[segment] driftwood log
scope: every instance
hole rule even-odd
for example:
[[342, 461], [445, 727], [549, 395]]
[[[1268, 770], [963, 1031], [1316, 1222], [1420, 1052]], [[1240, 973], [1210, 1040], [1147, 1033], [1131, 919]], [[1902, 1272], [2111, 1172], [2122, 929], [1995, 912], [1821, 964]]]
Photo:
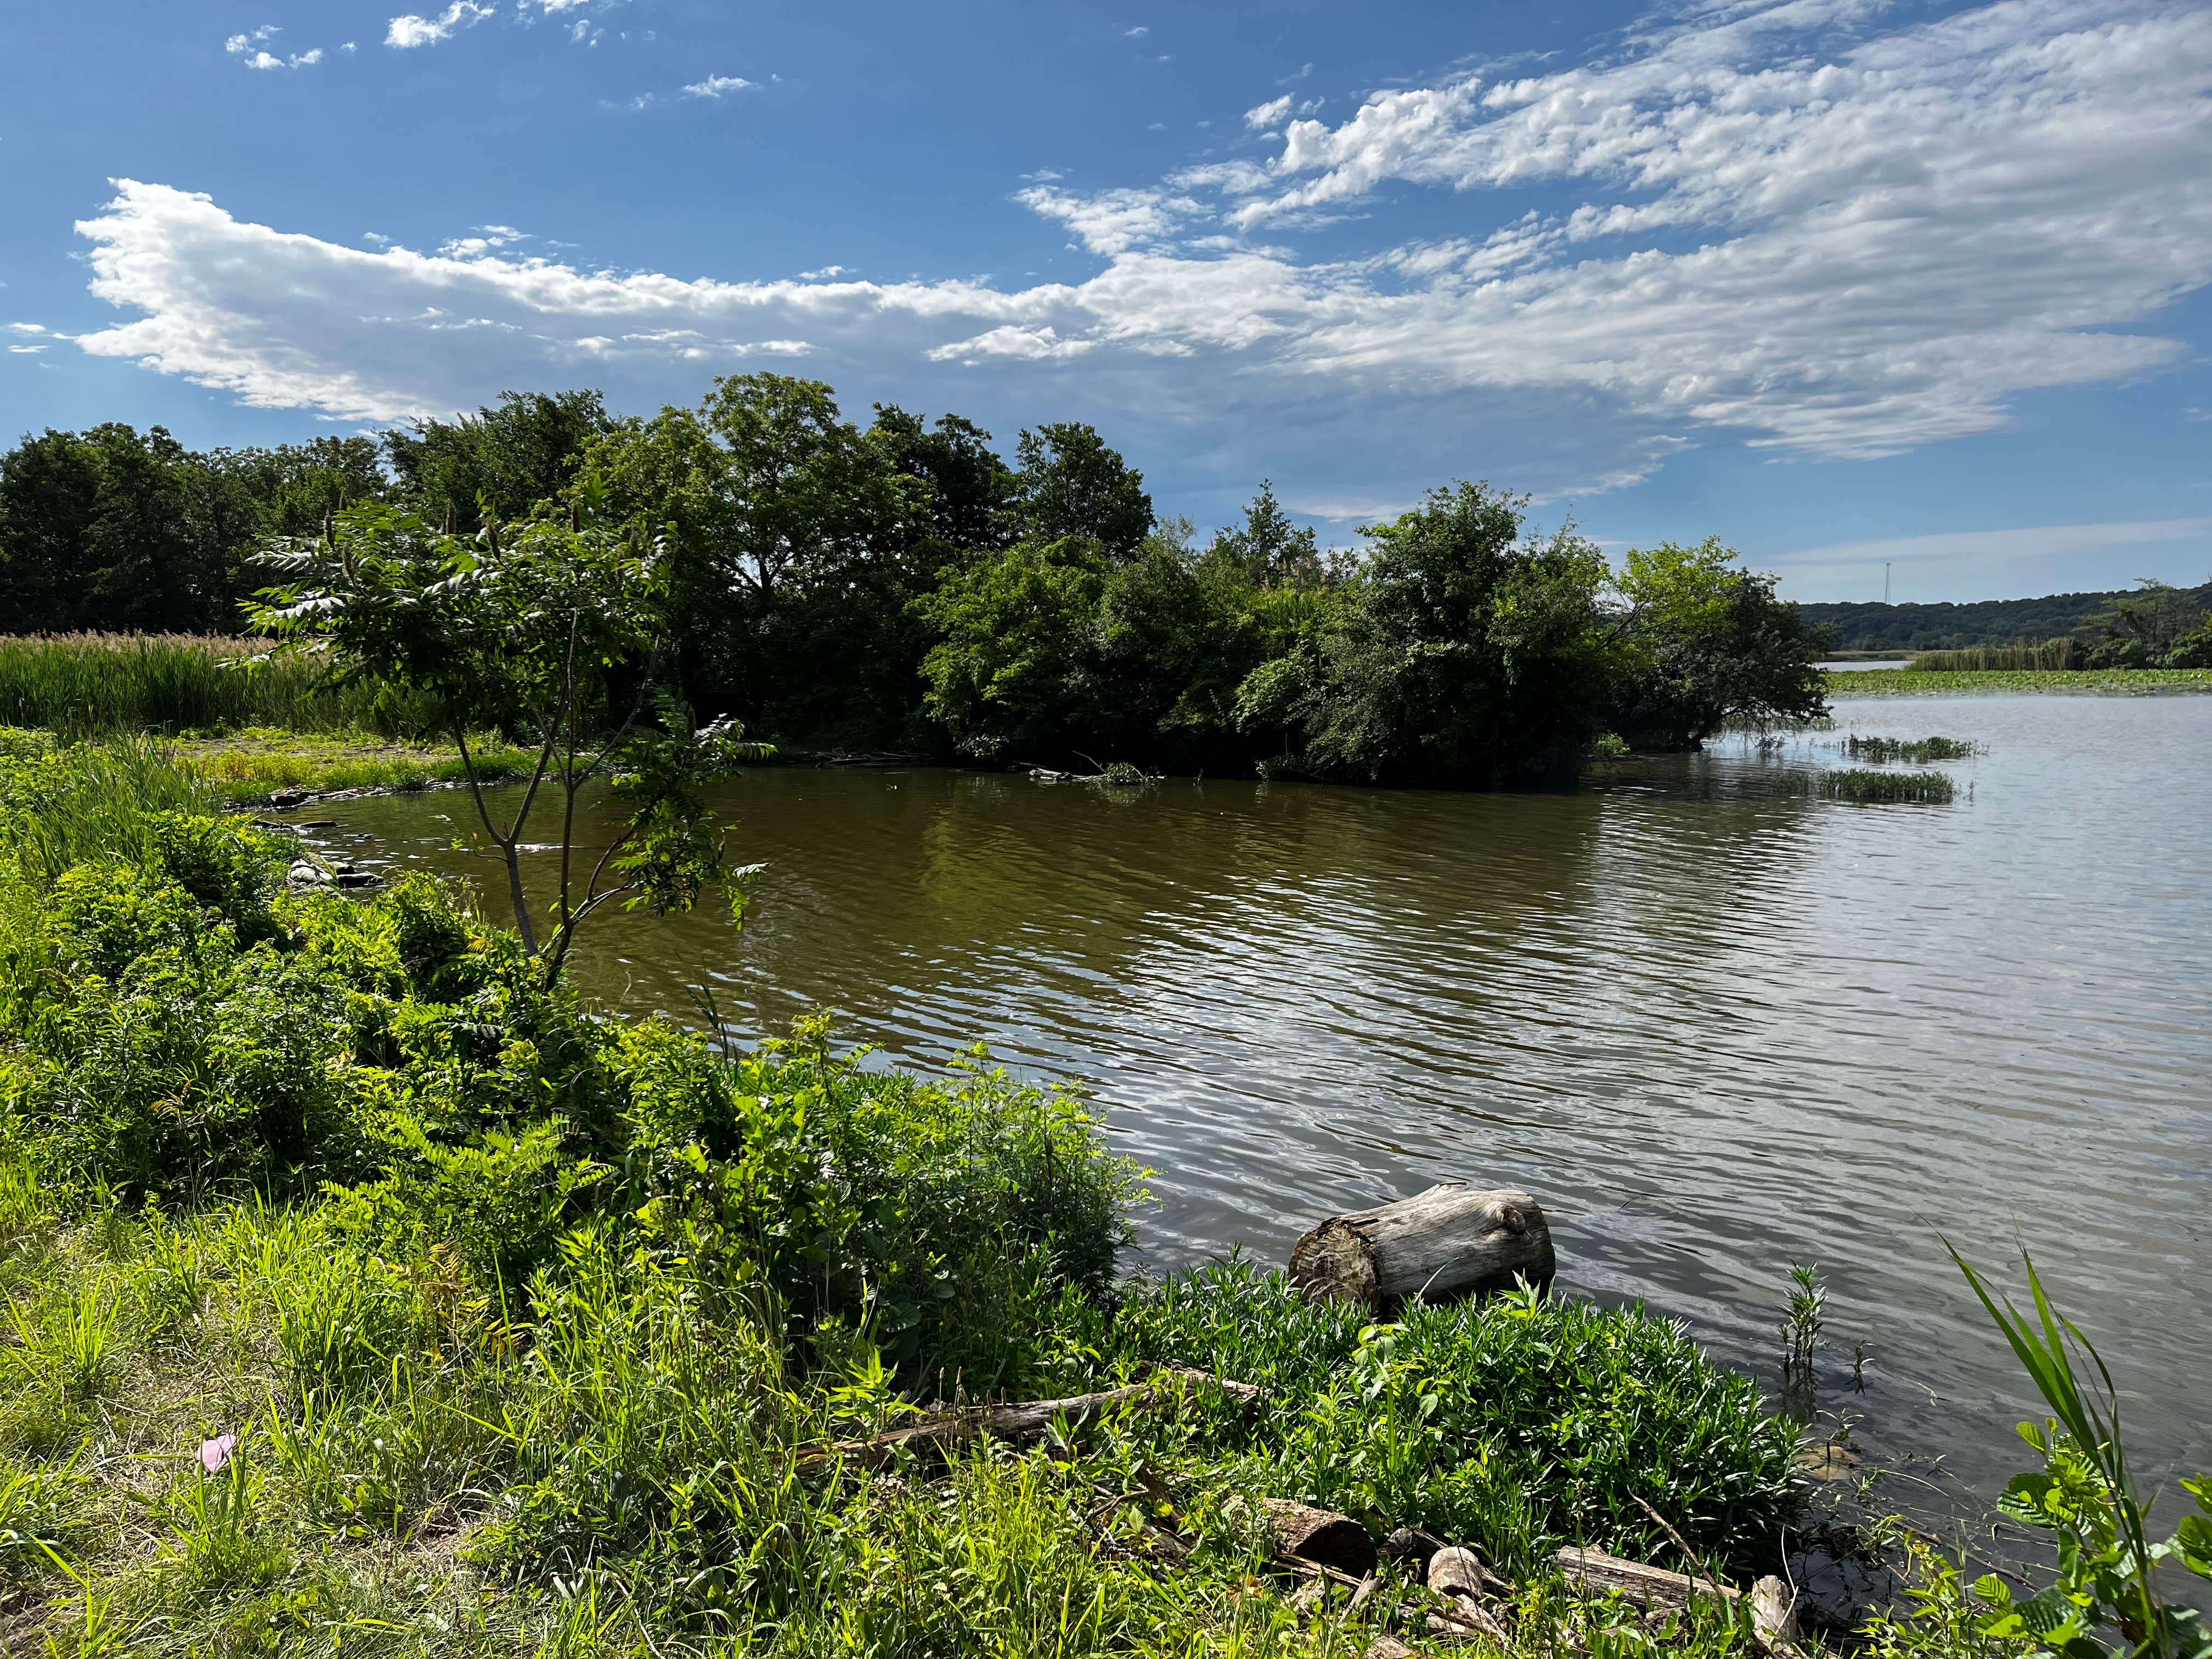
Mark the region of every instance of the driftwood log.
[[1720, 1596], [1731, 1604], [1741, 1598], [1739, 1592], [1713, 1582], [1614, 1556], [1601, 1550], [1571, 1547], [1560, 1550], [1558, 1559], [1566, 1579], [1581, 1589], [1597, 1594], [1619, 1591], [1624, 1599], [1649, 1611], [1680, 1611], [1687, 1608], [1693, 1596]]
[[1350, 1301], [1379, 1314], [1389, 1312], [1415, 1298], [1439, 1301], [1508, 1289], [1518, 1277], [1543, 1288], [1556, 1274], [1556, 1259], [1546, 1218], [1536, 1201], [1523, 1191], [1440, 1185], [1395, 1203], [1327, 1218], [1297, 1241], [1289, 1261], [1290, 1276], [1310, 1300]]
[[[1427, 1588], [1448, 1603], [1453, 1617], [1503, 1644], [1510, 1640], [1506, 1630], [1480, 1599], [1493, 1587], [1507, 1588], [1485, 1568], [1472, 1551], [1455, 1546], [1439, 1550], [1431, 1559], [1427, 1571]], [[1446, 1629], [1443, 1620], [1432, 1614], [1428, 1623], [1431, 1630]]]
[[1154, 1365], [1144, 1381], [1118, 1388], [1065, 1398], [979, 1407], [922, 1417], [863, 1439], [842, 1441], [806, 1455], [812, 1459], [840, 1454], [866, 1462], [879, 1461], [900, 1447], [940, 1447], [986, 1436], [1018, 1444], [1041, 1440], [1058, 1418], [1080, 1422], [1110, 1407], [1127, 1404], [1153, 1410], [1214, 1389], [1237, 1402], [1249, 1405], [1265, 1397], [1264, 1389], [1179, 1365]]
[[1768, 1575], [1759, 1579], [1751, 1589], [1749, 1604], [1753, 1633], [1773, 1654], [1793, 1652], [1800, 1638], [1796, 1594], [1778, 1576]]
[[1278, 1554], [1327, 1567], [1356, 1582], [1375, 1572], [1377, 1559], [1375, 1542], [1362, 1524], [1350, 1517], [1285, 1498], [1264, 1498], [1259, 1502], [1262, 1517]]

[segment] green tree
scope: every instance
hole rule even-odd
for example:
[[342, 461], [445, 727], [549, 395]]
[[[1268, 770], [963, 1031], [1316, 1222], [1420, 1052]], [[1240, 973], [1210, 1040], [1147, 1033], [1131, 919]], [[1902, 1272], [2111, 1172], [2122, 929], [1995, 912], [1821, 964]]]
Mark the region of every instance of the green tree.
[[1006, 544], [1006, 514], [1019, 487], [1020, 478], [990, 446], [992, 434], [963, 416], [946, 413], [928, 427], [921, 417], [895, 405], [878, 404], [871, 434], [895, 472], [917, 478], [929, 487], [927, 516], [917, 522], [946, 550], [996, 550]]
[[345, 507], [383, 500], [390, 487], [379, 440], [366, 436], [319, 436], [300, 444], [211, 451], [204, 458], [209, 469], [241, 489], [255, 504], [259, 533], [270, 538], [317, 534], [327, 516]]
[[[687, 708], [660, 684], [665, 635], [665, 549], [627, 532], [574, 517], [488, 524], [471, 538], [432, 530], [421, 517], [380, 503], [337, 514], [326, 538], [290, 542], [268, 556], [287, 580], [260, 594], [253, 621], [272, 636], [335, 659], [342, 672], [432, 698], [467, 768], [467, 784], [484, 831], [502, 862], [516, 926], [550, 985], [560, 975], [580, 923], [607, 903], [647, 904], [658, 914], [690, 908], [708, 886], [724, 885], [738, 902], [751, 871], [732, 869], [698, 790], [763, 747], [743, 743], [734, 721], [696, 727]], [[538, 753], [527, 784], [494, 800], [474, 769], [469, 734], [491, 722], [532, 741]], [[543, 939], [523, 882], [522, 853], [548, 783], [559, 816], [559, 872]], [[578, 860], [576, 811], [585, 791], [601, 781], [628, 811], [586, 874]]]
[[1263, 588], [1323, 585], [1331, 574], [1311, 527], [1295, 526], [1275, 498], [1271, 481], [1264, 481], [1261, 490], [1247, 508], [1244, 525], [1218, 532], [1209, 555], [1237, 567], [1251, 583]]
[[1116, 558], [1132, 556], [1153, 525], [1153, 507], [1141, 477], [1085, 422], [1054, 422], [1022, 432], [1018, 441], [1018, 489], [1008, 512], [1019, 537], [1043, 544], [1072, 536], [1088, 536]]
[[867, 723], [915, 703], [915, 667], [924, 647], [908, 605], [927, 585], [927, 485], [897, 471], [891, 447], [842, 419], [830, 388], [823, 383], [766, 373], [724, 378], [697, 410], [667, 408], [651, 421], [617, 428], [593, 445], [588, 474], [623, 521], [670, 536], [672, 602], [686, 682], [725, 691], [748, 715], [783, 733]]
[[495, 520], [521, 520], [564, 498], [592, 442], [612, 426], [599, 391], [524, 393], [502, 392], [498, 404], [451, 420], [417, 420], [410, 430], [386, 431], [382, 443], [395, 479], [394, 495], [425, 519], [466, 533], [481, 527], [487, 510]]
[[1026, 539], [962, 568], [948, 569], [939, 587], [917, 605], [939, 637], [923, 661], [927, 709], [950, 732], [959, 751], [983, 759], [1053, 758], [1091, 701], [1096, 614], [1113, 562], [1103, 546], [1091, 537], [1072, 536], [1048, 542]]
[[2087, 661], [2091, 668], [2146, 668], [2164, 665], [2198, 615], [2188, 594], [2156, 578], [2139, 578], [2137, 592], [2117, 599], [2099, 618], [2104, 635], [2089, 650]]
[[1826, 714], [1826, 678], [1818, 666], [1826, 634], [1774, 593], [1775, 578], [1736, 568], [1738, 554], [1713, 538], [1691, 548], [1664, 542], [1652, 550], [1629, 550], [1615, 584], [1620, 606], [1614, 630], [1626, 648], [1609, 718], [1614, 730], [1639, 747], [1695, 748], [1729, 720], [1804, 721]]
[[126, 424], [108, 423], [80, 434], [51, 429], [0, 457], [0, 605], [18, 632], [111, 629], [150, 631], [226, 631], [236, 629], [242, 569], [259, 532], [258, 514], [250, 495], [156, 425], [143, 435]]
[[1279, 733], [1285, 767], [1316, 775], [1405, 781], [1506, 783], [1570, 769], [1594, 734], [1614, 661], [1598, 604], [1606, 568], [1596, 547], [1569, 529], [1534, 539], [1525, 535], [1525, 501], [1479, 483], [1431, 490], [1423, 506], [1387, 523], [1361, 528], [1371, 548], [1338, 611], [1249, 677], [1238, 692], [1238, 724], [1256, 735]]

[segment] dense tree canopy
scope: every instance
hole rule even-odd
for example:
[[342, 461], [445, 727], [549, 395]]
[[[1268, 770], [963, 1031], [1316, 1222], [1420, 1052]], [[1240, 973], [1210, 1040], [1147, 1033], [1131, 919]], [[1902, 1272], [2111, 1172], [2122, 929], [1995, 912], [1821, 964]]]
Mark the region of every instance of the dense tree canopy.
[[[790, 747], [916, 750], [999, 762], [1125, 759], [1153, 767], [1413, 783], [1509, 784], [1568, 771], [1607, 732], [1650, 748], [1695, 745], [1731, 718], [1799, 719], [1822, 707], [1814, 631], [1717, 542], [1629, 551], [1617, 571], [1572, 527], [1540, 532], [1521, 499], [1483, 483], [1453, 483], [1400, 517], [1361, 529], [1361, 546], [1325, 550], [1264, 483], [1238, 521], [1200, 539], [1187, 520], [1159, 521], [1140, 473], [1087, 424], [1046, 422], [1017, 435], [1012, 464], [972, 421], [878, 404], [866, 427], [847, 419], [824, 382], [758, 372], [719, 379], [698, 404], [617, 418], [594, 391], [503, 394], [495, 406], [370, 436], [192, 454], [160, 428], [46, 432], [0, 457], [0, 594], [14, 629], [237, 629], [250, 597], [272, 580], [263, 550], [376, 508], [433, 538], [588, 521], [656, 556], [655, 669], [703, 714], [727, 714]], [[556, 545], [546, 529], [499, 545]]]

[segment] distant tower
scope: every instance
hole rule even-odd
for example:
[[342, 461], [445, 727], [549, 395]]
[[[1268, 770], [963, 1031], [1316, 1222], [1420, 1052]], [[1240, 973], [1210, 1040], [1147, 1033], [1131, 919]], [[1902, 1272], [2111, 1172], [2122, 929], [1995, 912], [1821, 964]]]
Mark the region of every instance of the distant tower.
[[1885, 569], [1884, 604], [1888, 605], [1891, 600], [1891, 583], [1890, 577], [1891, 565], [1890, 562], [1885, 562]]

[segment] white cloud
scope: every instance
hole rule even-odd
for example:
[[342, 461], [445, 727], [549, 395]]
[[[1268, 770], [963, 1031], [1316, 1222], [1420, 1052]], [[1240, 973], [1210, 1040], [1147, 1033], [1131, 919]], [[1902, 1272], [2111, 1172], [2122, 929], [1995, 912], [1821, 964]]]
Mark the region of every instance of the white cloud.
[[1144, 26], [1137, 26], [1126, 30], [1123, 38], [1139, 39], [1146, 37], [1150, 32], [1148, 27]]
[[[1673, 446], [1718, 431], [1789, 453], [1870, 456], [1999, 427], [2018, 393], [2154, 373], [2182, 352], [2156, 323], [2175, 297], [2212, 280], [2212, 12], [2130, 0], [2010, 0], [1879, 33], [1876, 0], [1743, 0], [1632, 41], [1617, 59], [1506, 82], [1466, 76], [1376, 95], [1346, 122], [1291, 121], [1275, 154], [1087, 194], [1035, 182], [1016, 198], [1068, 231], [1100, 263], [1085, 281], [1001, 291], [979, 283], [721, 283], [641, 272], [618, 276], [515, 256], [483, 230], [435, 255], [364, 252], [235, 221], [207, 198], [133, 183], [89, 222], [95, 292], [133, 315], [82, 343], [270, 403], [371, 419], [459, 405], [583, 361], [639, 364], [805, 343], [829, 365], [975, 364], [977, 373], [1043, 374], [1080, 356], [1086, 388], [1115, 378], [1128, 406], [1217, 419], [1231, 393], [1249, 416], [1368, 401], [1436, 448], [1481, 416], [1516, 434], [1553, 422], [1559, 490], [1578, 477], [1592, 490], [1645, 475]], [[1365, 251], [1310, 258], [1294, 245], [1303, 224], [1360, 214]], [[1425, 192], [1419, 240], [1389, 234], [1395, 197]], [[1532, 187], [1561, 198], [1551, 211], [1526, 211]]]
[[1290, 95], [1285, 94], [1246, 111], [1244, 119], [1247, 127], [1256, 131], [1268, 131], [1280, 125], [1291, 114], [1293, 100]]
[[742, 77], [714, 75], [696, 82], [687, 84], [681, 89], [685, 96], [696, 98], [719, 99], [738, 92], [757, 88], [757, 83]]
[[39, 324], [24, 322], [16, 322], [7, 325], [10, 331], [31, 335], [43, 335], [49, 332], [46, 326]]
[[231, 35], [225, 42], [225, 51], [231, 55], [242, 55], [264, 45], [283, 31], [274, 24], [265, 24], [251, 31]]
[[971, 283], [723, 283], [643, 273], [617, 275], [489, 251], [472, 257], [361, 249], [238, 222], [204, 196], [125, 179], [101, 216], [78, 227], [92, 241], [93, 293], [139, 316], [77, 341], [94, 355], [123, 357], [230, 392], [255, 407], [311, 407], [343, 418], [382, 421], [465, 407], [483, 400], [489, 380], [530, 384], [579, 372], [704, 362], [733, 365], [752, 356], [790, 356], [823, 349], [890, 349], [918, 362], [929, 348], [1000, 325], [1045, 325], [1058, 301], [1051, 288], [1009, 295]]
[[1006, 325], [987, 331], [968, 339], [933, 348], [925, 354], [929, 361], [975, 362], [992, 358], [1032, 361], [1076, 356], [1092, 350], [1098, 343], [1089, 339], [1061, 339], [1051, 325], [1031, 327]]
[[29, 344], [10, 344], [8, 348], [9, 354], [21, 355], [33, 355], [45, 351], [48, 348], [45, 343]]
[[391, 19], [385, 42], [390, 48], [408, 49], [436, 43], [463, 28], [493, 15], [493, 7], [471, 0], [456, 0], [434, 19], [410, 14]]

